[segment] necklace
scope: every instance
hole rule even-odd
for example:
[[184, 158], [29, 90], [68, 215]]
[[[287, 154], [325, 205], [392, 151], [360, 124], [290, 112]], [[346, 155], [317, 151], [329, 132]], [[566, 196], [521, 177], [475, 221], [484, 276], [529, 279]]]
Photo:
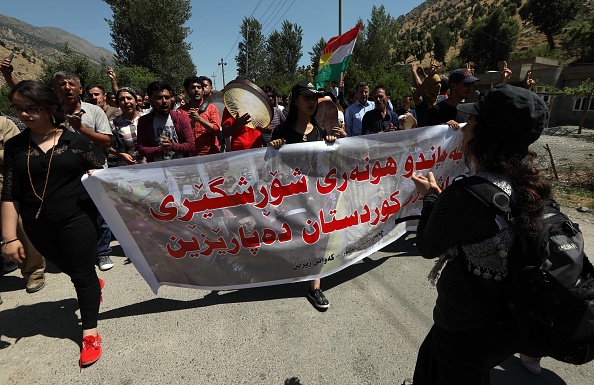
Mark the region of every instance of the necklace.
[[37, 220], [42, 210], [45, 196], [46, 190], [48, 183], [51, 166], [55, 149], [57, 136], [56, 135], [58, 128], [53, 131], [54, 136], [53, 141], [53, 145], [48, 166], [44, 188], [41, 197], [36, 191], [32, 179], [30, 169], [30, 160], [31, 144], [32, 140], [31, 139], [31, 135], [29, 135], [29, 143], [27, 155], [27, 168], [29, 180], [34, 194], [37, 198], [41, 201], [40, 206], [35, 216]]

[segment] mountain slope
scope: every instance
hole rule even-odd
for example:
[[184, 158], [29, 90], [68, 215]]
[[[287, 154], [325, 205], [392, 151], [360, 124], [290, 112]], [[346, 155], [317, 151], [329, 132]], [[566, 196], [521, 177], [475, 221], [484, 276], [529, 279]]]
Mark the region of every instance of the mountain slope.
[[55, 61], [66, 43], [73, 51], [89, 58], [92, 63], [100, 64], [103, 57], [109, 63], [113, 62], [113, 53], [105, 48], [97, 47], [83, 39], [59, 28], [45, 27], [40, 28], [5, 15], [0, 14], [0, 57], [7, 57], [11, 51], [15, 53], [14, 63], [17, 70], [17, 75], [22, 78], [35, 78], [41, 71], [42, 64], [46, 61]]

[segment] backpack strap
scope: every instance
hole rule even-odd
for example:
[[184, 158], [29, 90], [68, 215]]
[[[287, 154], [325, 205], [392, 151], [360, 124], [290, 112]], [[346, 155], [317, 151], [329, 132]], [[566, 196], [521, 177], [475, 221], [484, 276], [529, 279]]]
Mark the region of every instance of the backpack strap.
[[479, 176], [471, 176], [457, 179], [454, 183], [470, 193], [487, 207], [493, 209], [498, 214], [502, 215], [508, 222], [512, 221], [511, 197], [503, 190], [491, 182]]

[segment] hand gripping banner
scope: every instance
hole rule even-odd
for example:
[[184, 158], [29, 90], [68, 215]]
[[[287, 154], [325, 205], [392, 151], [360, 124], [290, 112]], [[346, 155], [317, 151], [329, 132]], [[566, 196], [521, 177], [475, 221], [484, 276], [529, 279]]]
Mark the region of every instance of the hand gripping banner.
[[285, 145], [279, 150], [264, 148], [99, 170], [83, 179], [83, 183], [128, 257], [155, 293], [161, 285], [223, 290], [305, 281], [330, 275], [356, 262], [391, 243], [417, 224], [406, 220], [419, 214], [423, 203], [410, 177], [415, 172], [432, 172], [443, 189], [465, 170], [461, 148], [461, 134], [443, 125], [417, 129], [340, 139], [334, 144], [319, 142]]

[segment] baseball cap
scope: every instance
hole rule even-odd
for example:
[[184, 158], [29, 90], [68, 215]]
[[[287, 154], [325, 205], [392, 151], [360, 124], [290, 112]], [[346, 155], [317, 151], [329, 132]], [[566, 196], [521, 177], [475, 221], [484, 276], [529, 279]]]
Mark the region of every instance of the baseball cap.
[[307, 81], [308, 80], [304, 80], [299, 82], [294, 86], [294, 91], [299, 94], [302, 95], [309, 96], [313, 95], [320, 96], [322, 95], [322, 92], [318, 91], [311, 82]]
[[450, 74], [449, 79], [449, 83], [468, 83], [472, 82], [479, 81], [479, 79], [475, 77], [469, 69], [465, 68], [460, 68], [455, 70]]
[[549, 110], [543, 99], [538, 95], [526, 89], [506, 84], [499, 84], [482, 96], [479, 102], [462, 104], [458, 105], [457, 109], [462, 112], [473, 115], [477, 115], [482, 121], [488, 130], [493, 133], [498, 142], [503, 142], [512, 147], [527, 147], [539, 138], [545, 126], [549, 116]]

